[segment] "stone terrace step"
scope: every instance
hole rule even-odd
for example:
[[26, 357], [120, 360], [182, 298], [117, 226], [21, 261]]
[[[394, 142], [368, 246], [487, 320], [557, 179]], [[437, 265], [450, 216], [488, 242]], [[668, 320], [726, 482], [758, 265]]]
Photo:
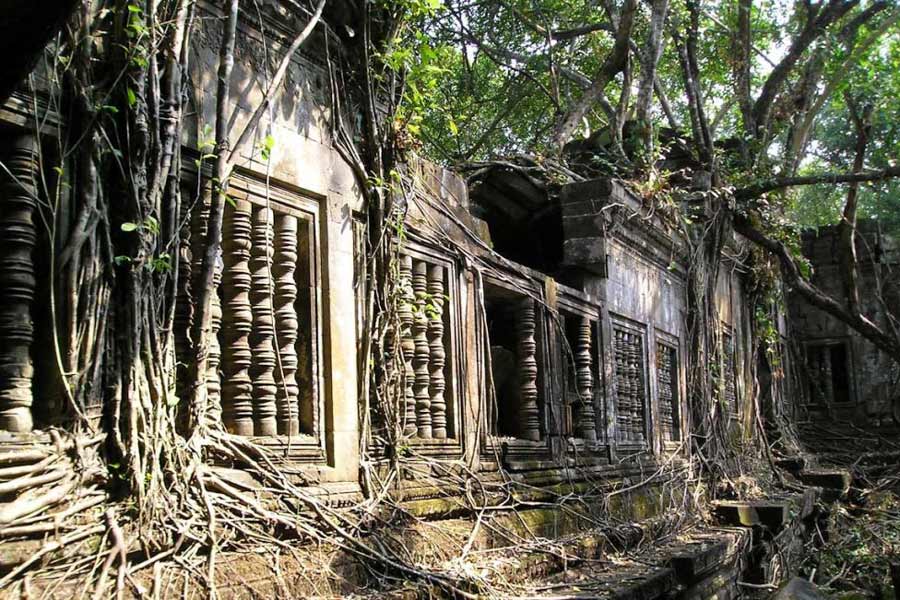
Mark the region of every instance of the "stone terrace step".
[[551, 597], [557, 599], [638, 600], [655, 600], [674, 590], [677, 584], [675, 572], [670, 568], [650, 566], [627, 560], [621, 560], [611, 564], [593, 565], [567, 571], [552, 578], [535, 588], [535, 594], [522, 597], [538, 599]]
[[715, 570], [726, 560], [732, 545], [732, 539], [719, 535], [700, 535], [682, 543], [676, 543], [663, 550], [663, 554], [669, 556], [669, 564], [674, 570], [679, 583], [686, 584], [694, 583]]
[[732, 526], [747, 527], [762, 526], [774, 533], [778, 532], [798, 518], [803, 520], [813, 513], [818, 495], [817, 490], [809, 489], [801, 494], [793, 494], [781, 497], [747, 500], [722, 500], [713, 502], [713, 513], [721, 524]]
[[541, 583], [533, 586], [526, 598], [564, 600], [587, 598], [633, 600], [653, 600], [659, 598], [720, 599], [737, 597], [738, 558], [742, 549], [746, 548], [747, 531], [738, 529], [700, 530], [660, 545], [652, 545], [642, 551], [614, 555], [595, 560], [587, 560], [574, 567], [543, 579]]
[[805, 484], [823, 489], [822, 499], [827, 502], [833, 502], [846, 497], [849, 491], [852, 481], [852, 475], [848, 470], [811, 470], [800, 472], [800, 480]]
[[780, 531], [790, 520], [790, 505], [785, 502], [775, 502], [767, 500], [755, 500], [751, 501], [719, 501], [714, 504], [714, 513], [721, 522], [728, 525], [749, 527], [756, 526], [763, 526], [773, 531]]

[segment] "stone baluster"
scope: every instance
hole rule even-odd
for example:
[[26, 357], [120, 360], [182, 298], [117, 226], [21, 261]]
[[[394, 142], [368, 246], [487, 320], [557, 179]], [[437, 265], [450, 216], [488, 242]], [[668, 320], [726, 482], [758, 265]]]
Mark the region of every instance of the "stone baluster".
[[643, 368], [641, 339], [638, 335], [632, 334], [632, 342], [629, 347], [630, 351], [629, 362], [629, 368], [632, 379], [632, 402], [631, 421], [632, 435], [634, 440], [642, 440], [644, 436], [643, 417], [644, 395]]
[[413, 385], [417, 431], [420, 438], [432, 438], [432, 432], [430, 397], [430, 383], [429, 360], [430, 351], [427, 334], [428, 324], [428, 317], [426, 309], [427, 297], [427, 263], [417, 260], [413, 264], [413, 273], [412, 284], [416, 299], [417, 308], [412, 326], [414, 345], [413, 365], [414, 371], [414, 385]]
[[298, 219], [291, 215], [277, 215], [275, 223], [275, 253], [273, 271], [275, 282], [275, 307], [276, 327], [280, 361], [280, 367], [277, 380], [281, 383], [278, 389], [277, 399], [278, 417], [278, 432], [283, 435], [295, 436], [299, 434], [299, 389], [296, 377], [298, 366], [298, 357], [296, 346], [298, 336], [299, 322], [296, 307], [298, 291], [295, 275], [298, 256]]
[[815, 404], [825, 404], [824, 385], [824, 347], [808, 348], [809, 367], [810, 365], [809, 374], [811, 379], [812, 397], [809, 399]]
[[578, 324], [575, 349], [574, 354], [576, 374], [576, 386], [580, 402], [578, 406], [576, 426], [576, 435], [586, 440], [593, 441], [597, 440], [593, 391], [593, 363], [591, 351], [591, 323], [589, 319], [583, 317]]
[[624, 331], [615, 330], [615, 350], [617, 409], [617, 423], [619, 430], [619, 435], [621, 439], [627, 440], [630, 435], [630, 405], [631, 393], [627, 365], [627, 335]]
[[36, 284], [32, 255], [37, 236], [34, 219], [36, 200], [37, 141], [28, 135], [16, 138], [6, 164], [12, 176], [3, 172], [2, 189], [0, 201], [0, 301], [4, 309], [0, 312], [0, 431], [25, 432], [32, 430], [32, 387], [33, 367], [30, 350], [33, 339], [33, 325], [31, 312]]
[[833, 367], [831, 357], [830, 347], [826, 346], [822, 348], [822, 368], [821, 375], [824, 392], [824, 403], [832, 403], [834, 399], [833, 372]]
[[430, 378], [430, 403], [432, 430], [432, 437], [439, 439], [447, 438], [447, 406], [445, 396], [446, 385], [444, 371], [446, 360], [444, 345], [444, 268], [438, 265], [430, 265], [428, 271], [428, 292], [433, 309], [430, 312], [428, 326]]
[[633, 335], [626, 333], [624, 337], [625, 341], [624, 349], [625, 361], [625, 377], [627, 381], [627, 388], [628, 392], [627, 397], [626, 423], [627, 439], [632, 441], [635, 440], [635, 420], [634, 415], [636, 408], [637, 383], [634, 371], [635, 371], [633, 345]]
[[404, 404], [402, 412], [403, 422], [403, 432], [407, 437], [417, 433], [415, 396], [413, 388], [415, 377], [415, 371], [413, 365], [413, 358], [415, 351], [415, 344], [412, 331], [414, 318], [415, 296], [412, 290], [412, 257], [403, 254], [400, 258], [399, 271], [399, 284], [401, 288], [401, 298], [398, 313], [401, 329], [401, 347], [403, 363], [404, 394], [403, 396]]
[[210, 320], [210, 339], [207, 375], [208, 413], [209, 418], [212, 423], [220, 423], [222, 418], [221, 395], [221, 380], [219, 371], [221, 359], [221, 348], [218, 336], [221, 328], [223, 312], [219, 292], [223, 274], [223, 267], [220, 256], [214, 268], [213, 281], [214, 292], [211, 297]]
[[537, 378], [538, 370], [536, 355], [537, 346], [535, 339], [536, 326], [534, 301], [529, 297], [519, 302], [516, 323], [520, 405], [519, 407], [520, 427], [522, 437], [529, 440], [540, 441], [540, 420], [539, 416]]
[[674, 438], [674, 415], [673, 404], [674, 400], [672, 374], [672, 350], [665, 345], [657, 344], [657, 374], [660, 415], [660, 425], [664, 440], [671, 442]]
[[252, 247], [250, 263], [251, 273], [250, 299], [253, 312], [253, 324], [250, 340], [253, 356], [250, 372], [253, 384], [254, 434], [258, 436], [273, 436], [277, 434], [277, 413], [276, 396], [277, 390], [274, 375], [277, 360], [274, 345], [274, 327], [272, 305], [271, 271], [273, 231], [273, 215], [271, 210], [257, 207], [253, 210], [252, 225]]
[[223, 421], [228, 430], [238, 435], [249, 436], [254, 435], [253, 408], [253, 386], [249, 371], [252, 359], [249, 339], [253, 324], [253, 314], [250, 300], [251, 278], [250, 266], [251, 246], [251, 225], [252, 205], [244, 200], [236, 200], [233, 206], [226, 206], [225, 214], [223, 245], [225, 267], [223, 281], [224, 308], [222, 337], [224, 341], [223, 354]]

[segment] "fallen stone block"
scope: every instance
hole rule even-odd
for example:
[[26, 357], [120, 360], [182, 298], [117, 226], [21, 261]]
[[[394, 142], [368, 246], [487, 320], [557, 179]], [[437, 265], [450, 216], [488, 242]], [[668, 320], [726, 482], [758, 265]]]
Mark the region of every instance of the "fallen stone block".
[[820, 593], [815, 585], [804, 578], [798, 577], [794, 577], [773, 596], [773, 600], [826, 600], [827, 597]]
[[795, 475], [799, 474], [806, 466], [806, 460], [801, 456], [793, 456], [777, 459], [775, 461], [775, 465]]
[[762, 500], [760, 501], [721, 501], [714, 503], [714, 512], [719, 521], [725, 524], [745, 527], [762, 526], [774, 532], [780, 531], [791, 519], [789, 502]]
[[726, 540], [716, 541], [693, 542], [684, 545], [683, 549], [680, 549], [673, 553], [669, 561], [669, 565], [674, 571], [679, 582], [684, 585], [692, 584], [720, 566], [724, 561], [730, 545]]
[[801, 481], [805, 484], [823, 489], [822, 499], [827, 502], [831, 502], [839, 500], [843, 498], [847, 495], [852, 481], [852, 477], [849, 471], [841, 470], [817, 470], [815, 471], [805, 471], [801, 472], [800, 477]]

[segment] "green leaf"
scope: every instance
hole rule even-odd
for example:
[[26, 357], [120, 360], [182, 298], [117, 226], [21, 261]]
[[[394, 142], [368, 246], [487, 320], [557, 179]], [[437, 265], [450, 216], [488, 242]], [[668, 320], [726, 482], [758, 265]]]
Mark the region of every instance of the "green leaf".
[[137, 101], [137, 97], [133, 89], [129, 88], [126, 89], [127, 100], [129, 107], [134, 107]]
[[121, 266], [129, 264], [132, 262], [132, 259], [127, 256], [122, 255], [114, 257], [114, 262], [117, 266]]
[[146, 220], [144, 221], [144, 225], [149, 231], [155, 235], [158, 235], [160, 232], [160, 228], [158, 220], [152, 216], [148, 216]]
[[120, 229], [124, 232], [133, 232], [139, 229], [141, 227], [137, 224], [132, 222], [125, 222], [121, 224]]
[[261, 156], [263, 160], [267, 161], [270, 159], [272, 150], [274, 149], [275, 143], [275, 138], [271, 135], [267, 135], [264, 139], [260, 141], [257, 145], [260, 151]]
[[158, 257], [153, 259], [147, 266], [148, 270], [151, 272], [165, 273], [171, 271], [171, 256], [167, 253], [161, 253]]

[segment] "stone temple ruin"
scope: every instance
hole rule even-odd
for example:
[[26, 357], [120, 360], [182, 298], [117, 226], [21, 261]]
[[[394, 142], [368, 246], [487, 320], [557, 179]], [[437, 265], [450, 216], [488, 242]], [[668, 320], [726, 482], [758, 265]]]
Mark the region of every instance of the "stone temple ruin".
[[[495, 567], [511, 580], [531, 578], [554, 584], [534, 591], [534, 597], [733, 598], [794, 574], [792, 560], [817, 528], [816, 487], [777, 498], [719, 502], [710, 508], [714, 525], [643, 547], [644, 532], [665, 532], [679, 520], [666, 497], [667, 483], [685, 470], [692, 431], [686, 370], [686, 251], [681, 233], [619, 180], [601, 178], [554, 188], [512, 167], [492, 166], [466, 178], [425, 161], [412, 159], [406, 168], [415, 185], [406, 195], [406, 229], [396, 268], [406, 299], [400, 306], [404, 435], [420, 461], [394, 489], [394, 500], [425, 523], [441, 523], [471, 539], [470, 548], [497, 551], [532, 536], [556, 540], [557, 553], [523, 551]], [[313, 51], [297, 56], [272, 115], [271, 132], [277, 143], [268, 162], [248, 148], [231, 180], [214, 313], [217, 340], [207, 374], [208, 393], [226, 430], [271, 448], [277, 467], [334, 507], [348, 505], [362, 497], [360, 439], [368, 435], [374, 457], [384, 439], [382, 416], [358, 395], [367, 266], [364, 253], [365, 213], [357, 183], [331, 140], [328, 72]], [[777, 323], [781, 344], [795, 348], [781, 365], [762, 368], [751, 342], [745, 241], [733, 234], [723, 254], [715, 297], [721, 383], [715, 392], [734, 440], [754, 435], [760, 419], [777, 413], [817, 435], [845, 424], [890, 431], [898, 422], [897, 366], [845, 327], [795, 298]], [[40, 179], [54, 176], [39, 159], [50, 154], [63, 117], [21, 91], [0, 110], [0, 153], [7, 168], [0, 190], [0, 456], [40, 439], [69, 419], [58, 383], [56, 358], [51, 353], [54, 318], [78, 318], [65, 303], [48, 305], [52, 253], [65, 253], [66, 240], [49, 240], [40, 216]], [[211, 20], [200, 25], [191, 62], [193, 128], [183, 143], [183, 181], [190, 196], [197, 185], [197, 146], [214, 108], [202, 92], [215, 87], [217, 24]], [[245, 122], [262, 94], [258, 58], [263, 35], [255, 23], [241, 22], [234, 84], [235, 124]], [[488, 528], [457, 500], [468, 493], [438, 462], [464, 465], [486, 482], [515, 481], [523, 486], [512, 498], [496, 498]], [[896, 244], [874, 228], [859, 237], [866, 286], [887, 281], [898, 257]], [[209, 211], [200, 203], [187, 213], [178, 294], [189, 300]], [[825, 286], [838, 287], [829, 230], [805, 239], [805, 250]], [[34, 540], [5, 534], [0, 521], [0, 577], [28, 557]], [[364, 584], [365, 572], [347, 558], [333, 560], [335, 594]], [[850, 481], [795, 462], [789, 465], [802, 480], [844, 493]], [[566, 554], [599, 559], [617, 551], [625, 557], [601, 567], [565, 565]], [[186, 362], [190, 313], [176, 314], [179, 360]], [[425, 554], [433, 552], [419, 522], [405, 534]], [[251, 490], [263, 488], [237, 465], [220, 465]], [[279, 44], [279, 22], [266, 16], [271, 45]], [[614, 492], [602, 502], [578, 500], [598, 489]], [[38, 134], [33, 113], [35, 100], [48, 125]], [[596, 530], [597, 515], [619, 524], [611, 529]], [[754, 394], [768, 399], [760, 416]], [[265, 596], [265, 577], [251, 582]], [[90, 416], [100, 419], [105, 407], [95, 406]], [[757, 369], [766, 389], [755, 390]]]

